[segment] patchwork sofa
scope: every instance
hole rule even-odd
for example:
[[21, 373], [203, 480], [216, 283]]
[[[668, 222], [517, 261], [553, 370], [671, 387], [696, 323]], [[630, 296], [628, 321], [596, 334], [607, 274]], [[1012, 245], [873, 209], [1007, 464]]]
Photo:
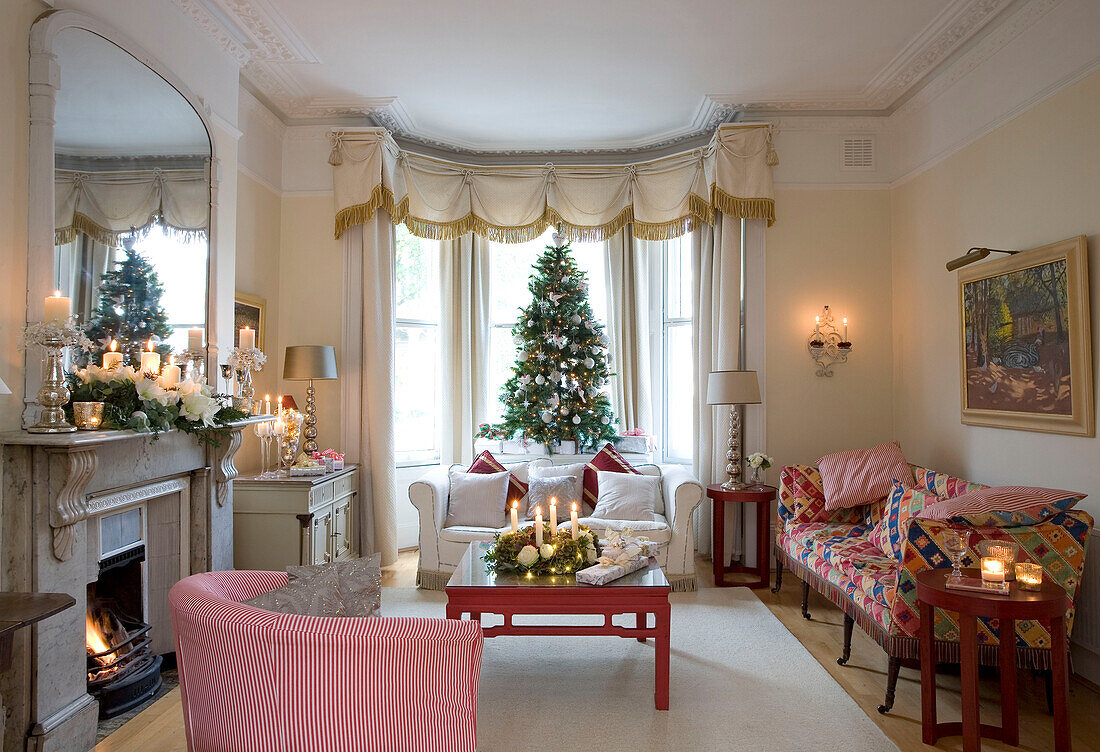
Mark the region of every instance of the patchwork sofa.
[[[1085, 549], [1094, 519], [1081, 509], [1068, 509], [1033, 525], [1011, 527], [978, 527], [914, 517], [899, 526], [898, 557], [888, 556], [873, 536], [887, 506], [887, 499], [855, 508], [827, 511], [819, 469], [808, 466], [782, 467], [776, 538], [777, 593], [785, 566], [802, 579], [802, 615], [809, 619], [807, 600], [810, 587], [822, 594], [844, 611], [844, 648], [838, 663], [844, 665], [850, 657], [852, 628], [858, 623], [890, 656], [885, 701], [878, 711], [885, 713], [892, 707], [899, 667], [918, 660], [920, 618], [916, 598], [916, 574], [922, 570], [950, 568], [951, 562], [943, 546], [944, 532], [950, 529], [969, 534], [969, 544], [963, 562], [965, 567], [977, 567], [980, 556], [976, 548], [982, 539], [1012, 540], [1020, 546], [1019, 560], [1042, 564], [1045, 578], [1062, 586], [1075, 603], [1084, 565]], [[1049, 625], [1039, 621], [1018, 621], [1015, 628], [1019, 666], [1048, 672], [1051, 665]], [[913, 467], [916, 487], [934, 494], [925, 504], [975, 491], [986, 486], [920, 467]], [[939, 662], [958, 663], [958, 622], [955, 614], [935, 609], [936, 654]], [[986, 619], [979, 624], [979, 662], [997, 666], [998, 635]], [[1072, 630], [1074, 611], [1071, 607], [1066, 622], [1068, 633]]]
[[[578, 522], [602, 536], [605, 530], [619, 531], [629, 528], [662, 545], [658, 557], [673, 590], [694, 590], [696, 586], [692, 514], [702, 499], [703, 487], [686, 468], [676, 465], [640, 465], [634, 468], [644, 475], [660, 476], [662, 492], [651, 521], [620, 521], [581, 517]], [[417, 577], [418, 586], [424, 589], [443, 590], [470, 542], [492, 540], [496, 533], [510, 530], [502, 516], [501, 527], [446, 526], [449, 486], [449, 468], [434, 468], [409, 487], [409, 498], [419, 513], [419, 559]], [[553, 464], [547, 459], [541, 458], [528, 462], [504, 465], [521, 481], [527, 483], [530, 467]], [[568, 524], [568, 516], [559, 525]]]

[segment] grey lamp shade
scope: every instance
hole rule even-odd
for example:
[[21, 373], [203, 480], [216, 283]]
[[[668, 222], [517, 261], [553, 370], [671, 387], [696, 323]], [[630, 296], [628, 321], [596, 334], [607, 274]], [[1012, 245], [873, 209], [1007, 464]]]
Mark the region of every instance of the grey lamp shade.
[[706, 402], [709, 405], [757, 404], [761, 402], [759, 388], [757, 371], [716, 371], [709, 374], [707, 387]]
[[288, 346], [285, 351], [283, 370], [283, 380], [319, 380], [336, 379], [338, 375], [334, 347], [325, 345], [304, 345], [302, 346]]

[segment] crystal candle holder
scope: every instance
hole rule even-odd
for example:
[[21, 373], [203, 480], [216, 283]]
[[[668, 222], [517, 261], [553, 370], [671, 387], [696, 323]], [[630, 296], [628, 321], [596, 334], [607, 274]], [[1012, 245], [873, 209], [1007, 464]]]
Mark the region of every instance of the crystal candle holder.
[[1043, 578], [1043, 569], [1041, 565], [1033, 563], [1022, 563], [1016, 563], [1014, 568], [1017, 585], [1021, 590], [1037, 591], [1041, 589]]
[[984, 562], [985, 558], [994, 558], [1001, 561], [1005, 582], [1015, 580], [1015, 573], [1014, 566], [1016, 562], [1019, 546], [1015, 543], [1010, 541], [986, 540], [979, 543], [979, 552]]
[[104, 402], [73, 402], [74, 422], [77, 429], [91, 431], [98, 430], [102, 427], [103, 420]]

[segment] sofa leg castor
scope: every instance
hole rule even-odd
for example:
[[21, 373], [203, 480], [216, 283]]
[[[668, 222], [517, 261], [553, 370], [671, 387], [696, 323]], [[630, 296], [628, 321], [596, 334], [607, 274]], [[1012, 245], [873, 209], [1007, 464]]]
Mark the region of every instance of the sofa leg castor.
[[889, 658], [887, 684], [884, 704], [878, 707], [879, 714], [885, 714], [891, 710], [894, 703], [896, 686], [901, 662], [900, 658], [892, 656]]
[[851, 651], [851, 645], [854, 623], [854, 618], [846, 613], [844, 616], [844, 639], [842, 656], [837, 659], [837, 663], [842, 666], [846, 665], [850, 657]]
[[808, 620], [811, 619], [811, 615], [808, 610], [808, 603], [810, 587], [808, 581], [803, 581], [801, 585], [802, 590], [801, 611], [803, 617]]
[[770, 590], [774, 594], [779, 593], [782, 585], [783, 567], [783, 558], [777, 554], [776, 559], [776, 571], [775, 586]]

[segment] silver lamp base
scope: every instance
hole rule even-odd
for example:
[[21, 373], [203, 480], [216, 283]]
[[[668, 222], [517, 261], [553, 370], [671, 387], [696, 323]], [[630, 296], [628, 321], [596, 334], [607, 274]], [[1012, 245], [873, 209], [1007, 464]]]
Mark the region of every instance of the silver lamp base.
[[305, 416], [302, 433], [304, 440], [301, 449], [304, 453], [311, 454], [318, 451], [318, 446], [316, 441], [317, 433], [316, 425], [317, 421], [316, 413], [315, 390], [312, 383], [312, 379], [310, 379], [307, 386], [305, 410]]
[[740, 415], [737, 405], [730, 405], [729, 421], [727, 463], [726, 469], [727, 479], [721, 486], [724, 490], [742, 490], [748, 486], [740, 480], [742, 472], [741, 444], [740, 433], [741, 426]]

